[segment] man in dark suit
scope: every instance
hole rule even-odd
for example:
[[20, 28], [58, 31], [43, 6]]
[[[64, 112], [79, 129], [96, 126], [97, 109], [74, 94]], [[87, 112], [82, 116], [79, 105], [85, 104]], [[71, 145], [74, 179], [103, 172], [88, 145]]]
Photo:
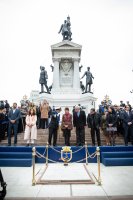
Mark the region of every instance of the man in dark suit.
[[86, 120], [86, 116], [84, 111], [82, 109], [81, 111], [79, 106], [75, 106], [75, 110], [73, 114], [73, 124], [75, 128], [76, 126], [76, 140], [77, 146], [83, 146], [85, 143], [85, 132]]
[[11, 134], [13, 128], [14, 131], [14, 144], [16, 147], [17, 141], [17, 134], [18, 126], [20, 115], [20, 111], [21, 110], [17, 109], [17, 103], [13, 103], [13, 107], [9, 112], [8, 117], [9, 121], [8, 136], [8, 146], [11, 146]]
[[87, 123], [89, 128], [91, 128], [91, 135], [92, 141], [92, 145], [95, 146], [95, 134], [96, 134], [98, 146], [101, 146], [100, 131], [99, 127], [100, 129], [101, 119], [100, 114], [96, 113], [94, 108], [93, 107], [87, 117]]
[[129, 138], [130, 137], [132, 145], [133, 145], [133, 114], [130, 110], [130, 106], [128, 105], [125, 106], [125, 111], [123, 113], [122, 117], [123, 123], [124, 133], [124, 137], [125, 145], [128, 146], [128, 142]]

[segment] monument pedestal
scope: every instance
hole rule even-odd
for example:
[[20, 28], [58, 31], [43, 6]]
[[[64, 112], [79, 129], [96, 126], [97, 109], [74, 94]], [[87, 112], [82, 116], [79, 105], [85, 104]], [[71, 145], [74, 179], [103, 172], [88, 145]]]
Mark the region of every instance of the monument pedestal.
[[87, 114], [89, 112], [91, 108], [95, 108], [95, 103], [97, 99], [93, 96], [94, 95], [90, 93], [80, 94], [74, 94], [70, 93], [62, 94], [64, 93], [52, 94], [43, 93], [39, 95], [39, 97], [38, 101], [42, 101], [41, 102], [45, 99], [48, 101], [51, 107], [54, 106], [55, 108], [57, 107], [61, 107], [63, 112], [65, 107], [69, 107], [71, 113], [73, 109], [73, 106], [80, 104], [84, 109]]
[[40, 94], [39, 95], [38, 101], [42, 101], [45, 99], [49, 102], [50, 106], [61, 107], [64, 112], [64, 107], [69, 107], [70, 111], [72, 111], [74, 106], [79, 104], [84, 107], [86, 112], [88, 113], [92, 107], [96, 107], [95, 106], [96, 99], [92, 93], [86, 93], [82, 94], [82, 91], [80, 87], [80, 68], [79, 64], [81, 56], [81, 52], [82, 46], [78, 44], [74, 43], [70, 41], [65, 40], [59, 43], [58, 43], [51, 46], [53, 64], [53, 82], [52, 87], [51, 94], [44, 93]]

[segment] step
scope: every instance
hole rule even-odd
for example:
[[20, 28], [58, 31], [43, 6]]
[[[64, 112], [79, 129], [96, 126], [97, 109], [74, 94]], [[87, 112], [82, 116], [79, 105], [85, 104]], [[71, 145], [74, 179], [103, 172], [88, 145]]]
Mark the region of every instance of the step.
[[24, 159], [25, 158], [30, 158], [31, 160], [32, 156], [32, 154], [30, 151], [29, 153], [25, 152], [0, 152], [0, 159], [3, 158], [19, 158], [17, 159], [22, 158]]
[[102, 152], [102, 159], [105, 158], [133, 158], [133, 151], [124, 151], [126, 152], [122, 151], [124, 152]]
[[32, 148], [31, 147], [21, 146], [15, 146], [17, 147], [13, 146], [0, 146], [0, 152], [32, 152]]
[[24, 159], [26, 158], [22, 159], [23, 158], [19, 159], [13, 159], [9, 158], [11, 159], [7, 158], [9, 159], [5, 158], [1, 158], [0, 161], [0, 166], [3, 167], [31, 167], [32, 165], [32, 159]]
[[123, 145], [118, 145], [116, 146], [102, 146], [101, 148], [101, 152], [120, 152], [129, 151], [133, 151], [133, 146], [131, 145], [127, 146]]
[[133, 166], [133, 158], [103, 158], [102, 163], [106, 166]]

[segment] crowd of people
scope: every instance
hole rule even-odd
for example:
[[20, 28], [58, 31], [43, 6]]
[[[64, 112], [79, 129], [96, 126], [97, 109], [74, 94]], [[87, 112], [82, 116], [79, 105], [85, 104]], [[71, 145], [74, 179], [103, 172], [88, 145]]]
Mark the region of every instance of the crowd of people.
[[49, 145], [57, 146], [57, 138], [59, 133], [62, 132], [64, 139], [64, 143], [66, 146], [70, 146], [71, 131], [74, 130], [76, 136], [76, 140], [75, 142], [77, 146], [83, 146], [85, 143], [85, 131], [87, 135], [86, 126], [90, 129], [91, 134], [92, 144], [94, 147], [96, 144], [96, 138], [97, 140], [97, 145], [101, 147], [101, 131], [104, 135], [106, 140], [106, 145], [116, 146], [115, 140], [117, 136], [122, 135], [123, 137], [125, 146], [129, 146], [128, 145], [130, 141], [133, 146], [133, 111], [131, 106], [128, 101], [125, 105], [121, 100], [120, 106], [116, 105], [107, 104], [106, 102], [102, 102], [97, 111], [92, 107], [89, 113], [85, 113], [84, 109], [79, 105], [74, 106], [72, 114], [67, 106], [61, 116], [61, 108], [50, 107], [49, 103], [45, 100], [38, 106], [36, 106], [32, 103], [28, 101], [26, 102], [21, 102], [21, 107], [17, 107], [17, 103], [13, 103], [13, 105], [11, 108], [10, 106], [7, 100], [5, 102], [0, 101], [0, 140], [4, 139], [7, 132], [8, 142], [8, 146], [11, 146], [11, 138], [14, 134], [14, 145], [17, 146], [17, 134], [23, 132], [24, 132], [24, 139], [27, 146], [31, 145], [35, 145], [35, 141], [37, 140], [37, 129], [41, 129], [48, 134], [48, 141]]

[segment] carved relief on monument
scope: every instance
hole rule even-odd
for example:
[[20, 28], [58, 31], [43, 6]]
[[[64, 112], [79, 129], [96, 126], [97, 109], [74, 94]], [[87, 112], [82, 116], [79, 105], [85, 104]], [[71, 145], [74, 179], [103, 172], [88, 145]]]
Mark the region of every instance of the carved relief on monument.
[[73, 87], [73, 64], [71, 60], [69, 59], [63, 59], [62, 61], [61, 59], [59, 70], [60, 70], [59, 74], [60, 72], [60, 87]]

